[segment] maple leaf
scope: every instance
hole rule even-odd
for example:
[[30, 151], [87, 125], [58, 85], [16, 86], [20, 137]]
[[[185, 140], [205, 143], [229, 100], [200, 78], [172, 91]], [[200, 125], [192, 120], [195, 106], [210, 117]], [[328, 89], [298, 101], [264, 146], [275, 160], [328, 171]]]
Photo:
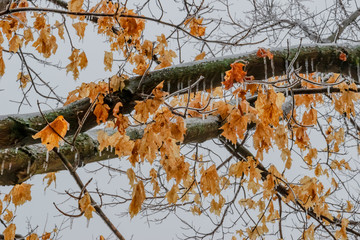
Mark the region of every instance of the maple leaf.
[[225, 198], [221, 195], [219, 195], [219, 200], [218, 202], [213, 199], [212, 200], [210, 204], [210, 212], [213, 213], [213, 212], [218, 216], [220, 216], [221, 210], [225, 203]]
[[97, 118], [96, 122], [99, 124], [100, 124], [100, 122], [106, 123], [108, 117], [108, 113], [110, 109], [110, 107], [106, 104], [97, 103], [95, 108], [93, 112], [94, 114]]
[[31, 191], [30, 189], [32, 185], [31, 184], [21, 183], [23, 184], [18, 184], [14, 186], [10, 193], [12, 202], [15, 206], [18, 206], [23, 204], [27, 201], [31, 201]]
[[87, 25], [88, 24], [83, 22], [80, 22], [76, 23], [72, 24], [72, 25], [76, 31], [76, 33], [79, 37], [81, 39], [85, 38], [84, 37], [85, 30]]
[[22, 41], [18, 35], [14, 35], [12, 39], [10, 40], [9, 45], [9, 51], [12, 52], [16, 53], [19, 49], [22, 43]]
[[28, 82], [32, 81], [31, 80], [29, 75], [25, 75], [21, 72], [19, 72], [17, 76], [17, 81], [20, 81], [20, 88], [26, 88]]
[[71, 0], [68, 5], [68, 10], [73, 12], [77, 12], [81, 10], [82, 8], [82, 7], [84, 0]]
[[64, 25], [58, 21], [56, 20], [55, 24], [54, 25], [58, 30], [58, 34], [61, 39], [64, 40], [65, 40], [64, 37]]
[[3, 218], [6, 222], [10, 222], [13, 218], [13, 212], [7, 209], [6, 208], [6, 213], [3, 217]]
[[55, 147], [59, 147], [59, 143], [65, 136], [69, 128], [69, 124], [64, 118], [61, 114], [52, 122], [36, 134], [32, 136], [34, 139], [41, 138], [41, 140], [42, 144], [46, 146], [47, 150], [50, 151]]
[[193, 215], [201, 215], [202, 211], [201, 210], [198, 206], [194, 206], [190, 208], [190, 212], [191, 211]]
[[74, 49], [72, 52], [71, 56], [68, 58], [70, 61], [70, 62], [66, 67], [66, 72], [72, 71], [74, 79], [77, 79], [79, 76], [79, 72], [78, 68], [79, 66], [82, 70], [83, 69], [88, 66], [88, 61], [85, 52], [83, 52], [79, 54], [80, 50], [78, 49]]
[[134, 184], [136, 180], [136, 176], [135, 173], [132, 168], [130, 168], [126, 171], [128, 172], [126, 172], [130, 182], [129, 183], [131, 187], [134, 187]]
[[316, 124], [317, 120], [317, 111], [315, 109], [311, 108], [307, 113], [306, 111], [303, 115], [302, 122], [303, 125], [312, 125]]
[[178, 198], [178, 196], [177, 192], [179, 191], [178, 185], [176, 184], [174, 184], [171, 189], [171, 190], [167, 192], [165, 197], [167, 200], [169, 204], [175, 204], [177, 202]]
[[132, 196], [132, 200], [129, 207], [129, 211], [131, 218], [132, 218], [139, 213], [138, 212], [141, 210], [141, 206], [144, 201], [146, 197], [143, 183], [144, 182], [140, 181], [134, 186]]
[[348, 225], [349, 221], [348, 219], [344, 218], [341, 221], [341, 229], [336, 231], [335, 236], [338, 239], [344, 240], [348, 239], [347, 234], [347, 229], [346, 229]]
[[223, 84], [226, 90], [230, 89], [233, 85], [234, 81], [241, 83], [243, 83], [247, 72], [244, 71], [245, 64], [244, 64], [240, 62], [236, 62], [232, 64], [231, 65], [231, 69], [225, 73], [227, 75], [224, 77], [225, 81], [221, 83]]
[[259, 57], [263, 58], [268, 57], [269, 59], [273, 59], [273, 55], [268, 48], [266, 51], [264, 48], [259, 48], [256, 55]]
[[15, 234], [16, 228], [15, 224], [11, 224], [3, 231], [4, 239], [5, 240], [14, 240], [15, 238]]
[[124, 89], [125, 85], [125, 80], [129, 77], [123, 74], [121, 76], [115, 75], [113, 75], [110, 79], [110, 88], [111, 88], [113, 92], [120, 91], [120, 92]]
[[56, 177], [55, 172], [49, 172], [51, 173], [47, 173], [43, 179], [43, 183], [44, 182], [46, 178], [47, 180], [47, 186], [44, 188], [46, 189], [50, 186], [53, 181], [55, 185], [56, 188]]
[[113, 57], [113, 53], [111, 52], [110, 52], [105, 51], [104, 60], [105, 68], [104, 68], [106, 72], [107, 70], [110, 71], [112, 70]]
[[195, 57], [194, 61], [198, 61], [204, 59], [204, 58], [206, 54], [204, 51], [202, 52]]
[[32, 46], [36, 48], [36, 50], [40, 53], [42, 53], [45, 58], [49, 58], [51, 55], [56, 53], [58, 45], [56, 43], [56, 38], [55, 36], [50, 34], [50, 27], [46, 27], [48, 28], [42, 28], [39, 35], [38, 39], [34, 42]]
[[201, 177], [200, 183], [200, 187], [205, 197], [209, 194], [210, 194], [214, 196], [216, 194], [220, 194], [220, 190], [219, 183], [220, 179], [217, 172], [216, 167], [217, 166], [213, 165], [204, 171]]
[[25, 240], [39, 240], [39, 236], [38, 238], [37, 234], [33, 233], [25, 238], [27, 239]]
[[206, 27], [203, 27], [202, 24], [203, 18], [197, 18], [191, 17], [193, 18], [187, 19], [184, 23], [185, 25], [189, 25], [190, 29], [190, 34], [196, 36], [196, 37], [200, 37], [205, 35], [205, 31]]
[[31, 29], [32, 28], [26, 28], [28, 29], [24, 30], [24, 33], [25, 47], [29, 42], [34, 40], [33, 35]]
[[93, 211], [95, 211], [95, 208], [91, 205], [91, 201], [90, 196], [87, 191], [79, 201], [79, 206], [81, 211], [84, 212], [84, 216], [89, 220], [93, 217], [92, 214]]

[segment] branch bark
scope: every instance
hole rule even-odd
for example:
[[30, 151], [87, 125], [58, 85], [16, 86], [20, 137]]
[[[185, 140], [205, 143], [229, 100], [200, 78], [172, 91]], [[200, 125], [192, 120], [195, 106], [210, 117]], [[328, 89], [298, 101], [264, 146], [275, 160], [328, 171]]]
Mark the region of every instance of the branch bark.
[[[255, 52], [249, 53], [209, 59], [201, 61], [182, 64], [148, 73], [142, 80], [141, 76], [130, 78], [122, 92], [118, 92], [106, 98], [106, 102], [112, 109], [118, 101], [122, 102], [124, 107], [122, 110], [123, 115], [129, 113], [134, 110], [135, 101], [141, 99], [141, 92], [143, 88], [145, 93], [150, 94], [152, 89], [162, 81], [164, 81], [165, 90], [171, 93], [177, 91], [177, 86], [181, 85], [185, 87], [194, 82], [201, 76], [205, 76], [205, 85], [207, 90], [211, 87], [220, 86], [225, 72], [230, 69], [230, 64], [237, 60], [247, 61], [247, 75], [256, 77], [254, 79], [264, 79], [265, 76], [272, 76], [272, 70], [270, 61], [267, 61], [267, 73], [264, 72], [264, 63], [263, 59], [256, 56]], [[358, 82], [358, 68], [360, 53], [360, 45], [350, 47], [330, 45], [316, 45], [302, 48], [295, 66], [302, 66], [301, 73], [317, 71], [322, 72], [335, 72], [350, 75]], [[13, 115], [0, 116], [0, 149], [20, 147], [37, 143], [40, 141], [32, 139], [33, 130], [40, 130], [46, 126], [46, 122], [38, 112], [33, 114]], [[63, 115], [66, 120], [70, 123], [70, 129], [68, 135], [73, 135], [78, 127], [79, 120], [83, 117], [90, 105], [89, 99], [82, 99], [67, 106], [51, 111], [43, 112], [49, 122], [53, 121], [58, 115]], [[273, 63], [275, 76], [282, 75], [286, 73], [286, 61], [290, 61], [297, 51], [297, 47], [288, 49], [284, 48], [271, 51], [274, 55]], [[95, 116], [91, 114], [82, 128], [82, 133], [97, 125]], [[346, 52], [348, 56], [347, 61], [343, 62], [338, 58], [341, 51]], [[142, 85], [139, 87], [140, 80]]]

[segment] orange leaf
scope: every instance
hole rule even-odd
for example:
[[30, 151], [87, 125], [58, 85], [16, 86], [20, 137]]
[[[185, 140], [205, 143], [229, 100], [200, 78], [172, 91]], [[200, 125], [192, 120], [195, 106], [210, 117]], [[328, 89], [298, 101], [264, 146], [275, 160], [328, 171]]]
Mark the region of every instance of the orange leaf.
[[105, 69], [104, 67], [105, 71], [109, 70], [107, 71], [111, 71], [112, 67], [113, 59], [113, 54], [114, 53], [110, 52], [105, 51], [104, 59]]
[[38, 236], [36, 235], [38, 234], [33, 233], [27, 237], [26, 236], [26, 240], [39, 240]]
[[10, 224], [3, 232], [4, 236], [4, 240], [14, 240], [15, 238], [15, 234], [16, 228], [15, 224]]
[[178, 195], [177, 193], [179, 190], [178, 186], [176, 184], [174, 185], [173, 186], [170, 191], [168, 191], [165, 197], [169, 203], [170, 204], [174, 204], [176, 203], [178, 199]]
[[204, 59], [205, 55], [206, 55], [205, 52], [202, 52], [196, 56], [194, 60], [196, 61]]
[[220, 190], [219, 183], [220, 179], [217, 172], [215, 165], [213, 165], [210, 167], [202, 174], [200, 183], [200, 187], [205, 197], [210, 193], [211, 195], [220, 194]]
[[82, 212], [84, 212], [84, 215], [88, 220], [92, 218], [92, 212], [96, 210], [95, 209], [91, 204], [91, 200], [89, 194], [86, 192], [83, 197], [79, 200], [79, 205]]
[[268, 48], [266, 51], [264, 48], [259, 48], [256, 55], [259, 57], [263, 58], [268, 57], [269, 59], [273, 59], [273, 55]]
[[234, 81], [241, 83], [243, 83], [247, 72], [245, 72], [243, 68], [244, 68], [245, 64], [238, 62], [234, 62], [236, 63], [231, 64], [231, 70], [227, 71], [226, 72], [226, 76], [224, 77], [225, 81], [221, 83], [224, 84], [226, 90], [227, 90], [233, 86]]
[[72, 25], [76, 31], [76, 33], [80, 38], [81, 39], [85, 38], [84, 37], [85, 27], [86, 29], [87, 23], [81, 22], [79, 22], [77, 23], [72, 24]]
[[3, 217], [3, 218], [6, 222], [10, 222], [13, 218], [13, 212], [7, 209], [6, 208], [6, 213]]
[[49, 172], [51, 173], [47, 173], [45, 177], [43, 179], [44, 182], [46, 178], [47, 180], [47, 187], [46, 185], [45, 189], [49, 187], [53, 181], [55, 184], [55, 188], [56, 186], [56, 177], [55, 172]]
[[30, 189], [32, 185], [31, 184], [21, 183], [23, 184], [19, 184], [15, 185], [11, 191], [12, 203], [16, 206], [22, 205], [23, 204], [27, 201], [31, 201], [32, 197], [31, 196], [31, 191]]
[[142, 181], [138, 181], [140, 182], [134, 186], [134, 189], [132, 195], [132, 200], [129, 207], [129, 212], [132, 219], [139, 211], [140, 211], [142, 203], [143, 203], [146, 197], [145, 194], [144, 186]]
[[343, 52], [341, 52], [339, 56], [339, 59], [342, 61], [347, 61], [347, 55]]
[[46, 146], [47, 150], [50, 151], [55, 147], [59, 147], [59, 143], [66, 134], [66, 131], [67, 133], [69, 127], [69, 123], [66, 121], [62, 115], [60, 115], [52, 122], [51, 123], [36, 134], [32, 136], [34, 139], [41, 138], [41, 140], [42, 144]]

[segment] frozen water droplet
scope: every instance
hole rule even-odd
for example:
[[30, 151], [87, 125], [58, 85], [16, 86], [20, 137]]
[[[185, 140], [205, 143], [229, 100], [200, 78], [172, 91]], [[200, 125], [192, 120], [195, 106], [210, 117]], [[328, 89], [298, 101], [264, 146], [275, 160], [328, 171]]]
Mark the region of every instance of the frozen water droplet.
[[10, 171], [12, 166], [12, 162], [10, 162], [9, 165], [9, 171]]
[[70, 218], [70, 231], [72, 229], [73, 225], [73, 218]]
[[267, 80], [268, 79], [267, 74], [267, 66], [266, 57], [263, 58], [264, 62], [264, 68], [265, 80]]
[[5, 163], [5, 162], [3, 159], [1, 166], [1, 175], [3, 175]]
[[305, 68], [306, 72], [306, 76], [307, 78], [309, 73], [308, 68], [308, 60], [306, 57], [305, 62]]
[[328, 85], [327, 90], [328, 95], [330, 95], [330, 85], [329, 87]]
[[114, 151], [113, 150], [113, 146], [110, 146], [110, 152]]
[[90, 219], [87, 219], [87, 223], [86, 227], [88, 228], [89, 227]]
[[28, 176], [30, 172], [31, 162], [32, 161], [28, 160], [27, 171]]
[[73, 152], [75, 148], [74, 147], [73, 145], [71, 148], [71, 152]]
[[350, 78], [351, 79], [352, 78], [351, 69], [350, 65], [349, 64], [348, 71], [348, 75]]
[[357, 66], [357, 77], [358, 77], [357, 81], [360, 82], [360, 65], [358, 61]]
[[102, 155], [102, 151], [99, 151], [99, 157], [103, 156]]
[[18, 152], [18, 148], [15, 149], [15, 154], [19, 153]]
[[170, 81], [168, 81], [167, 86], [167, 92], [170, 92]]
[[285, 91], [285, 95], [287, 98], [289, 93], [288, 92], [288, 88], [286, 88]]

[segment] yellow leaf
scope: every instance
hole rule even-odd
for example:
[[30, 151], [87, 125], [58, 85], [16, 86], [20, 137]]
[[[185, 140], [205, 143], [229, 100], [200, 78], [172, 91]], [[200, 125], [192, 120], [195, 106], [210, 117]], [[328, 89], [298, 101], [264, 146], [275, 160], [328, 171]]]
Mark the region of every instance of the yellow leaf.
[[315, 240], [314, 235], [315, 228], [314, 224], [310, 224], [312, 225], [307, 229], [304, 231], [303, 235], [303, 239], [306, 240]]
[[101, 234], [99, 240], [105, 240], [105, 239]]
[[25, 47], [29, 42], [34, 40], [33, 35], [31, 29], [32, 28], [28, 28], [25, 30], [24, 31]]
[[110, 71], [112, 70], [113, 57], [113, 53], [111, 52], [110, 52], [105, 51], [104, 60], [105, 68], [104, 68], [106, 72], [107, 70]]
[[33, 233], [25, 238], [27, 239], [25, 240], [39, 240], [38, 236], [36, 235], [38, 234]]
[[60, 115], [52, 122], [51, 123], [36, 134], [32, 136], [34, 139], [41, 138], [41, 140], [42, 144], [46, 146], [47, 150], [50, 151], [55, 147], [59, 147], [59, 143], [66, 134], [66, 131], [67, 133], [69, 127], [69, 123], [66, 121], [62, 115]]
[[58, 34], [61, 39], [65, 40], [64, 37], [64, 25], [61, 23], [57, 21], [56, 21], [54, 25], [58, 30]]
[[16, 228], [15, 224], [10, 224], [3, 232], [4, 236], [4, 240], [14, 240], [15, 238], [15, 234]]
[[194, 207], [190, 207], [192, 208], [190, 209], [194, 216], [195, 215], [201, 215], [202, 212], [201, 211], [199, 207], [197, 206], [192, 206]]
[[84, 215], [88, 220], [92, 218], [92, 212], [96, 210], [95, 209], [91, 204], [91, 202], [90, 195], [86, 192], [82, 198], [79, 201], [80, 210], [85, 213], [84, 214]]
[[202, 52], [195, 57], [194, 61], [196, 61], [204, 59], [205, 55], [206, 55], [204, 51]]
[[45, 189], [49, 187], [53, 181], [55, 184], [55, 188], [56, 186], [56, 177], [55, 172], [49, 172], [51, 173], [47, 173], [45, 177], [44, 176], [43, 181], [44, 182], [46, 178], [47, 180], [47, 187], [46, 185]]
[[22, 43], [22, 42], [19, 36], [18, 35], [14, 35], [12, 39], [9, 42], [9, 51], [12, 52], [16, 53], [19, 49]]
[[132, 196], [132, 200], [129, 207], [129, 211], [131, 218], [132, 218], [139, 213], [138, 212], [141, 210], [141, 206], [145, 199], [146, 198], [145, 193], [144, 186], [142, 181], [139, 181], [138, 184], [136, 184], [133, 190]]
[[347, 201], [347, 206], [345, 210], [348, 212], [350, 212], [353, 208], [353, 204], [349, 201]]
[[80, 22], [72, 24], [75, 30], [76, 30], [76, 34], [81, 38], [79, 39], [83, 39], [84, 37], [84, 33], [87, 25], [88, 24], [83, 22]]
[[3, 76], [5, 72], [5, 65], [3, 57], [3, 49], [4, 48], [0, 47], [0, 76]]
[[130, 168], [126, 171], [128, 172], [126, 172], [130, 182], [129, 181], [130, 186], [131, 186], [133, 187], [136, 180], [136, 176], [135, 173], [132, 168]]
[[79, 12], [82, 8], [82, 7], [84, 0], [71, 0], [68, 5], [68, 10], [74, 12]]
[[15, 185], [11, 191], [12, 203], [16, 206], [22, 205], [23, 204], [27, 201], [31, 201], [32, 197], [31, 196], [31, 191], [30, 189], [32, 185], [31, 184], [21, 183], [23, 184], [19, 184]]
[[13, 212], [7, 209], [6, 208], [6, 213], [3, 217], [3, 218], [6, 222], [10, 222], [13, 218]]
[[28, 85], [26, 84], [31, 81], [30, 76], [26, 74], [25, 76], [23, 73], [24, 72], [19, 72], [17, 76], [17, 81], [20, 81], [20, 88], [24, 88]]
[[167, 192], [165, 197], [169, 203], [170, 204], [175, 204], [177, 202], [178, 198], [178, 194], [177, 194], [179, 190], [178, 186], [175, 184], [174, 184], [171, 189], [171, 190]]
[[215, 165], [210, 166], [207, 170], [203, 172], [202, 177], [201, 175], [200, 187], [205, 197], [210, 193], [211, 195], [220, 194], [220, 190], [219, 183], [220, 179], [217, 173], [217, 171]]

